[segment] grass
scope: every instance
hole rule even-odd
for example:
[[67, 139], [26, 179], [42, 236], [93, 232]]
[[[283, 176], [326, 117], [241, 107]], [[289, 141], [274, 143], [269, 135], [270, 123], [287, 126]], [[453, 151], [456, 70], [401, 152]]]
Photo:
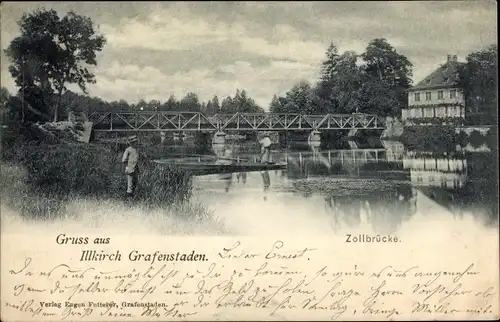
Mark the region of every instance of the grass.
[[212, 224], [221, 226], [214, 217], [213, 213], [204, 207], [191, 203], [192, 187], [192, 179], [188, 173], [179, 168], [162, 166], [152, 162], [147, 157], [140, 159], [140, 171], [138, 188], [133, 200], [126, 200], [126, 180], [121, 163], [121, 152], [105, 146], [75, 143], [48, 143], [20, 141], [3, 149], [1, 162], [2, 204], [16, 211], [25, 219], [35, 219], [48, 220], [69, 218], [76, 213], [89, 213], [83, 205], [90, 205], [94, 212], [99, 208], [115, 214], [131, 211], [136, 214], [146, 215], [153, 213], [158, 217], [178, 218], [186, 221], [197, 222], [212, 222]]

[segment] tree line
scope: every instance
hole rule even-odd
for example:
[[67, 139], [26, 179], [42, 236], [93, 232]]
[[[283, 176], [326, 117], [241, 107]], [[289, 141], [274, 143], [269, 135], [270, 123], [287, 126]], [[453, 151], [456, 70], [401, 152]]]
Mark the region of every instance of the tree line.
[[[225, 113], [232, 114], [237, 112], [246, 113], [264, 113], [263, 109], [257, 105], [253, 99], [249, 97], [245, 90], [237, 89], [235, 95], [224, 97], [220, 103], [217, 95], [207, 101], [200, 101], [198, 95], [192, 92], [188, 93], [179, 100], [173, 95], [163, 102], [156, 100], [145, 101], [143, 98], [136, 103], [130, 103], [123, 99], [109, 102], [97, 97], [93, 97], [76, 93], [70, 90], [65, 92], [60, 99], [60, 103], [59, 118], [66, 119], [70, 111], [78, 114], [82, 112], [89, 115], [95, 112], [122, 112], [161, 111], [177, 111], [200, 112], [206, 115], [213, 115], [219, 113]], [[20, 95], [10, 96], [6, 89], [2, 87], [2, 95], [3, 99], [9, 107], [9, 118], [24, 121], [39, 121], [38, 115], [29, 112], [23, 104], [27, 104]]]
[[[201, 101], [196, 93], [190, 92], [180, 99], [172, 95], [164, 103], [154, 99], [148, 102], [142, 100], [133, 104], [123, 100], [109, 102], [87, 95], [87, 84], [96, 83], [95, 75], [89, 70], [89, 66], [97, 66], [96, 54], [102, 50], [106, 43], [105, 37], [97, 33], [90, 18], [70, 12], [60, 18], [55, 10], [39, 9], [31, 13], [25, 13], [19, 22], [21, 34], [13, 40], [5, 51], [11, 62], [9, 70], [18, 89], [17, 95], [10, 95], [4, 87], [1, 91], [2, 114], [8, 114], [8, 118], [23, 122], [57, 121], [67, 116], [68, 111], [91, 113], [97, 111], [198, 111], [207, 114], [244, 112], [251, 113], [265, 111], [248, 94], [244, 89], [238, 89], [234, 95], [225, 97], [221, 100], [216, 96], [206, 102]], [[353, 51], [340, 52], [333, 42], [327, 49], [321, 67], [319, 80], [313, 84], [305, 81], [299, 82], [282, 96], [274, 95], [269, 106], [270, 112], [281, 113], [323, 114], [328, 113], [374, 113], [381, 116], [400, 116], [401, 111], [408, 103], [406, 90], [412, 85], [412, 63], [383, 38], [378, 38], [369, 42], [364, 52], [360, 54]], [[497, 107], [496, 89], [497, 85], [497, 45], [470, 54], [465, 65], [460, 71], [460, 86], [464, 89], [467, 101], [467, 109], [476, 113], [487, 113], [496, 117]], [[76, 84], [84, 94], [79, 94], [68, 90], [68, 84]]]
[[336, 45], [332, 43], [326, 51], [326, 59], [322, 62], [320, 78], [313, 86], [307, 82], [301, 82], [294, 86], [282, 97], [274, 96], [270, 105], [270, 111], [278, 113], [288, 112], [313, 114], [336, 113], [373, 113], [383, 116], [398, 116], [401, 109], [407, 106], [407, 96], [405, 91], [411, 86], [412, 65], [408, 59], [388, 43], [386, 39], [376, 38], [369, 43], [364, 53], [360, 54], [353, 51], [346, 51], [340, 54]]

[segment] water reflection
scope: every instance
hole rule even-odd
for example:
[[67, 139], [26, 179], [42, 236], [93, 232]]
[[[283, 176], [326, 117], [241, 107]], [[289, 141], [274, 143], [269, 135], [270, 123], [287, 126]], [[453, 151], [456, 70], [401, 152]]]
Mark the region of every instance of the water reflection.
[[269, 171], [261, 171], [262, 181], [263, 179], [264, 193], [264, 200], [267, 200], [267, 193], [271, 184], [270, 178]]
[[[213, 148], [214, 152], [218, 158], [216, 161], [216, 164], [225, 165], [229, 165], [233, 164], [234, 160], [234, 145], [218, 144], [213, 144]], [[225, 187], [224, 189], [227, 194], [232, 184], [233, 177], [233, 173], [225, 173], [223, 174], [219, 174], [219, 179], [225, 182]]]
[[[248, 211], [247, 216], [257, 213], [266, 214], [266, 220], [285, 214], [302, 225], [315, 223], [311, 229], [334, 232], [347, 228], [368, 227], [378, 233], [393, 233], [418, 213], [425, 214], [430, 207], [440, 207], [458, 220], [468, 213], [488, 225], [493, 225], [498, 219], [497, 172], [491, 165], [497, 163], [495, 154], [483, 151], [469, 152], [460, 149], [450, 152], [408, 151], [398, 142], [384, 142], [383, 147], [374, 149], [322, 150], [316, 146], [307, 151], [279, 150], [272, 153], [273, 162], [288, 162], [288, 169], [271, 172], [262, 171], [239, 173], [235, 174], [238, 184], [232, 186], [233, 174], [196, 177], [195, 183], [199, 189], [199, 197], [218, 214], [233, 213], [236, 208]], [[236, 160], [258, 161], [261, 147], [255, 144], [254, 149], [235, 144], [212, 147], [223, 164], [230, 164]]]
[[243, 173], [238, 173], [237, 176], [237, 182], [240, 183], [240, 179], [242, 184], [245, 184], [247, 180], [247, 173], [245, 172], [241, 172]]
[[421, 186], [431, 186], [455, 189], [464, 187], [467, 177], [467, 161], [464, 153], [454, 153], [450, 155], [448, 153], [416, 152], [407, 152], [403, 160], [403, 167], [410, 170], [411, 184]]

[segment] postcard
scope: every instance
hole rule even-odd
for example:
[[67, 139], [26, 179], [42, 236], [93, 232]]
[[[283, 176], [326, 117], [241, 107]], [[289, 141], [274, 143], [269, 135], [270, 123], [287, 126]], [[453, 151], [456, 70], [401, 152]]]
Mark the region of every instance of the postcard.
[[290, 320], [313, 321], [479, 320], [499, 318], [499, 282], [498, 145], [497, 5], [494, 1], [302, 2], [199, 2], [3, 2], [1, 6], [1, 220], [0, 317], [2, 321], [207, 321]]

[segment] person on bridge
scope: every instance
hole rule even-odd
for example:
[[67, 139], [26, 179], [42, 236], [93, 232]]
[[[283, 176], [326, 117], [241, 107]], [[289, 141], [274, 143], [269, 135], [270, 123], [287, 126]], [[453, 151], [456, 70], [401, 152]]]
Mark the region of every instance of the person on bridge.
[[127, 177], [127, 196], [132, 196], [136, 189], [138, 180], [139, 168], [138, 169], [139, 154], [136, 147], [138, 140], [136, 136], [132, 136], [134, 137], [129, 138], [128, 145], [129, 145], [124, 152], [122, 159], [122, 162], [125, 166], [125, 173]]
[[261, 147], [261, 163], [270, 163], [271, 151], [270, 149], [272, 142], [268, 134], [266, 133], [260, 141]]

